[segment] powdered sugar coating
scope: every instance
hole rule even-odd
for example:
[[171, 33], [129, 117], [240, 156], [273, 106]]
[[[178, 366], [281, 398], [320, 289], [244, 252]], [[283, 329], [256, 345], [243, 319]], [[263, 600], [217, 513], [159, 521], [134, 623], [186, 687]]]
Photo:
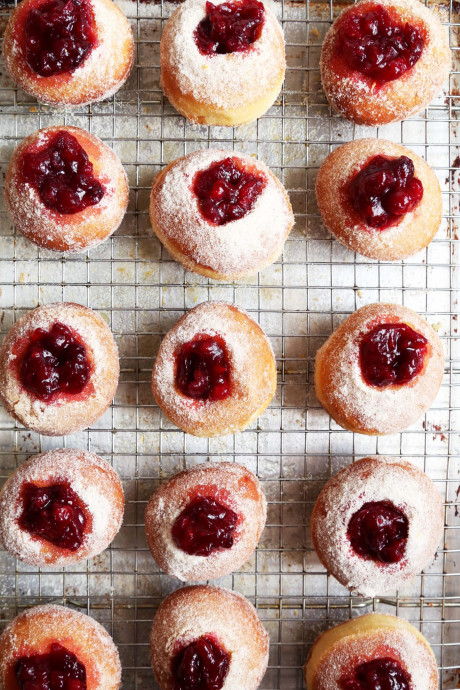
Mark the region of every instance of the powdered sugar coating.
[[[108, 546], [120, 529], [123, 516], [123, 490], [118, 476], [109, 463], [93, 453], [71, 449], [62, 449], [47, 452], [33, 457], [19, 467], [5, 484], [0, 494], [0, 538], [6, 550], [11, 554], [26, 563], [37, 566], [61, 566], [79, 562], [99, 554]], [[85, 529], [81, 546], [74, 552], [59, 547], [22, 529], [18, 523], [23, 511], [22, 487], [28, 482], [40, 486], [47, 486], [65, 481], [81, 500], [90, 522]]]
[[[147, 540], [153, 556], [163, 570], [183, 581], [207, 580], [223, 576], [235, 571], [250, 557], [259, 540], [265, 524], [267, 508], [266, 500], [257, 477], [244, 467], [233, 463], [212, 463], [184, 471], [170, 478], [152, 495], [146, 509], [145, 520]], [[176, 546], [171, 533], [174, 522], [193, 497], [210, 495], [217, 498], [220, 503], [238, 514], [233, 546], [229, 549], [215, 550], [207, 557], [188, 554]]]
[[[340, 114], [358, 124], [376, 125], [399, 121], [416, 113], [429, 104], [448, 77], [451, 59], [447, 33], [437, 17], [420, 0], [362, 0], [343, 12], [334, 23], [327, 34], [323, 45], [320, 64], [323, 87], [329, 102]], [[402, 25], [407, 23], [421, 27], [422, 33], [425, 37], [425, 45], [419, 60], [399, 78], [379, 86], [374, 80], [357, 71], [352, 71], [335, 51], [337, 35], [345, 17], [351, 12], [372, 10], [378, 5], [383, 6]]]
[[[182, 317], [163, 339], [153, 368], [152, 388], [155, 399], [167, 417], [183, 430], [194, 435], [210, 437], [233, 433], [247, 427], [269, 404], [276, 390], [276, 365], [270, 342], [258, 324], [252, 320], [245, 311], [225, 302], [213, 301], [200, 304]], [[182, 344], [189, 342], [198, 334], [223, 337], [230, 366], [230, 394], [224, 400], [196, 400], [183, 395], [176, 387], [175, 381], [176, 369], [176, 356]]]
[[[341, 583], [362, 596], [373, 596], [395, 590], [407, 580], [418, 574], [432, 559], [442, 537], [444, 524], [442, 499], [439, 492], [427, 475], [406, 460], [378, 457], [360, 460], [342, 470], [328, 481], [317, 499], [310, 523], [313, 543], [321, 562]], [[399, 563], [382, 563], [360, 557], [351, 546], [347, 533], [350, 518], [367, 502], [389, 501], [408, 518], [409, 528], [404, 557]]]
[[[243, 154], [224, 150], [212, 149], [197, 151], [175, 161], [159, 174], [153, 185], [150, 202], [150, 216], [153, 229], [172, 255], [189, 269], [206, 276], [229, 280], [253, 274], [274, 261], [281, 252], [285, 241], [294, 223], [294, 218], [287, 194], [283, 186], [264, 164]], [[266, 179], [266, 185], [257, 198], [253, 207], [244, 217], [218, 226], [207, 221], [201, 213], [196, 196], [193, 191], [192, 186], [197, 173], [229, 157], [234, 158], [245, 167]]]
[[[389, 261], [404, 258], [413, 254], [429, 244], [440, 225], [442, 214], [442, 198], [440, 186], [434, 171], [422, 158], [403, 146], [386, 140], [369, 138], [352, 141], [337, 148], [326, 158], [319, 170], [316, 185], [316, 191], [318, 206], [326, 227], [331, 231], [342, 244], [363, 255], [370, 258]], [[384, 230], [377, 229], [370, 227], [353, 207], [347, 195], [347, 188], [350, 182], [371, 159], [378, 155], [393, 157], [407, 156], [414, 162], [415, 177], [423, 183], [423, 197], [414, 210], [405, 214], [397, 224]]]
[[31, 656], [48, 652], [51, 644], [57, 642], [76, 655], [79, 661], [85, 666], [88, 690], [118, 690], [121, 682], [121, 667], [118, 652], [109, 634], [97, 621], [82, 613], [59, 605], [42, 605], [28, 609], [12, 620], [0, 637], [0, 690], [9, 690], [18, 686], [14, 675], [14, 664], [21, 655]]
[[171, 671], [171, 660], [177, 651], [203, 635], [214, 634], [220, 644], [230, 655], [230, 667], [221, 690], [255, 690], [259, 685], [267, 668], [268, 660], [269, 639], [254, 608], [241, 594], [219, 587], [209, 585], [186, 587], [175, 592], [165, 599], [158, 610], [153, 622], [150, 640], [152, 665], [155, 675], [162, 690], [174, 690], [174, 681]]
[[[118, 351], [112, 333], [98, 314], [87, 307], [72, 303], [54, 303], [38, 307], [22, 316], [9, 332], [0, 348], [0, 396], [7, 411], [26, 427], [45, 435], [54, 436], [64, 435], [87, 428], [98, 419], [110, 404], [115, 394], [118, 383], [119, 371]], [[77, 333], [84, 343], [91, 366], [90, 378], [81, 394], [46, 402], [41, 400], [23, 388], [18, 375], [18, 358], [15, 351], [35, 329], [42, 328], [48, 331], [55, 322], [63, 323]]]
[[[127, 207], [129, 188], [126, 174], [117, 155], [97, 137], [81, 129], [73, 127], [50, 127], [31, 134], [19, 145], [13, 154], [6, 174], [5, 195], [7, 210], [14, 224], [23, 235], [41, 247], [58, 251], [81, 252], [99, 244], [115, 231], [121, 222]], [[104, 187], [104, 195], [97, 205], [90, 206], [75, 214], [62, 214], [46, 207], [41, 200], [38, 191], [25, 181], [21, 173], [23, 156], [30, 148], [35, 152], [47, 146], [51, 138], [61, 131], [67, 132], [76, 138], [87, 154], [90, 161], [93, 165], [93, 174]]]
[[[416, 313], [404, 306], [383, 303], [364, 306], [345, 320], [328, 339], [317, 353], [315, 367], [315, 389], [318, 400], [339, 425], [347, 429], [371, 435], [390, 434], [404, 430], [417, 420], [432, 404], [440, 387], [444, 370], [444, 355], [441, 341], [433, 328]], [[428, 339], [428, 349], [422, 371], [407, 384], [400, 386], [393, 385], [380, 388], [367, 384], [362, 375], [359, 360], [359, 348], [362, 336], [381, 323], [405, 323]]]

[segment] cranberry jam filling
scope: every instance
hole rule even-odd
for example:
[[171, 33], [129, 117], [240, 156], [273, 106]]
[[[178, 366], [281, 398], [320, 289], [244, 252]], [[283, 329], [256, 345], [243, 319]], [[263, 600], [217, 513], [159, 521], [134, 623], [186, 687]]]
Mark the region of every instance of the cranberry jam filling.
[[223, 686], [228, 672], [230, 661], [230, 655], [221, 647], [217, 641], [209, 636], [203, 636], [182, 649], [172, 660], [172, 669], [175, 683], [174, 690], [220, 690]]
[[87, 0], [52, 0], [30, 11], [25, 21], [25, 39], [26, 59], [31, 69], [43, 77], [47, 77], [76, 69], [85, 59], [96, 43], [95, 24], [90, 7]]
[[368, 384], [379, 387], [384, 387], [390, 385], [402, 385], [408, 383], [422, 370], [427, 350], [428, 341], [425, 337], [406, 324], [399, 323], [384, 323], [375, 327], [362, 338], [360, 345], [360, 365], [363, 377]]
[[49, 401], [54, 394], [63, 392], [73, 394], [78, 394], [83, 390], [90, 377], [90, 365], [88, 360], [85, 346], [75, 338], [70, 329], [64, 324], [56, 322], [48, 332], [41, 328], [36, 329], [31, 335], [29, 344], [22, 358], [19, 369], [19, 377], [24, 388], [44, 401]]
[[379, 155], [372, 158], [368, 164], [361, 170], [351, 182], [349, 188], [349, 195], [352, 205], [370, 227], [382, 230], [397, 223], [405, 214], [414, 210], [422, 198], [423, 194], [423, 186], [420, 180], [416, 178], [413, 161], [405, 156], [392, 159]]
[[424, 37], [418, 28], [407, 23], [398, 25], [382, 5], [377, 5], [375, 9], [365, 14], [351, 13], [345, 18], [338, 33], [337, 46], [339, 54], [343, 56], [350, 69], [356, 70], [378, 82], [386, 82], [394, 80], [400, 77], [408, 70], [416, 64], [422, 53], [425, 43]]
[[264, 20], [264, 5], [258, 0], [242, 0], [238, 2], [227, 2], [216, 6], [211, 2], [206, 2], [206, 16], [198, 25], [194, 34], [195, 41], [200, 52], [205, 55], [220, 54], [225, 54], [244, 51], [260, 37]]
[[177, 358], [176, 384], [180, 392], [188, 397], [201, 400], [223, 400], [230, 394], [229, 365], [224, 342], [221, 337], [204, 335], [182, 345]]
[[172, 534], [174, 541], [178, 547], [188, 554], [200, 556], [208, 556], [213, 552], [220, 549], [228, 549], [232, 547], [234, 540], [234, 532], [237, 521], [237, 514], [211, 497], [198, 497], [190, 502], [188, 506], [182, 511], [175, 521], [172, 528]]
[[366, 502], [351, 518], [348, 527], [347, 534], [354, 551], [361, 557], [387, 563], [397, 563], [404, 557], [409, 527], [408, 520], [404, 513], [388, 501]]
[[25, 153], [23, 157], [22, 170], [25, 181], [35, 188], [38, 192], [42, 203], [48, 208], [62, 214], [72, 214], [82, 211], [87, 207], [97, 204], [104, 195], [104, 189], [100, 182], [93, 176], [93, 164], [89, 161], [88, 156], [75, 137], [66, 131], [62, 131], [53, 136], [47, 145], [36, 152]]
[[75, 655], [57, 643], [53, 643], [48, 653], [32, 656], [19, 658], [15, 665], [15, 677], [21, 690], [87, 690], [85, 666], [81, 663]]
[[412, 686], [410, 675], [402, 668], [398, 661], [387, 657], [375, 659], [357, 666], [354, 672], [354, 677], [345, 677], [340, 680], [340, 687], [344, 690], [411, 690]]

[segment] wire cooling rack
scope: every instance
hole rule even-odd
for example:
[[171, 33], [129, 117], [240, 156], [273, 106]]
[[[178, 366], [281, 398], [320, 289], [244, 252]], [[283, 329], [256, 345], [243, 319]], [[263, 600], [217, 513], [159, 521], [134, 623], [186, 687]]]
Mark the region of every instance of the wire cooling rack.
[[[356, 127], [332, 113], [321, 90], [318, 66], [321, 43], [331, 21], [344, 5], [312, 2], [276, 2], [276, 10], [285, 30], [288, 67], [283, 93], [269, 112], [255, 123], [232, 129], [190, 126], [163, 98], [159, 84], [159, 41], [162, 28], [175, 6], [165, 2], [137, 3], [124, 0], [122, 7], [131, 20], [137, 44], [137, 62], [125, 87], [109, 101], [65, 115], [40, 105], [13, 86], [0, 65], [0, 145], [1, 185], [13, 148], [29, 133], [41, 127], [68, 123], [86, 128], [115, 148], [129, 174], [131, 193], [129, 210], [117, 234], [87, 255], [64, 256], [38, 249], [13, 230], [0, 197], [0, 328], [4, 335], [19, 316], [36, 305], [61, 300], [79, 302], [99, 311], [115, 333], [121, 356], [121, 380], [113, 406], [90, 430], [65, 438], [49, 439], [24, 430], [0, 410], [0, 479], [5, 480], [17, 465], [36, 452], [63, 446], [89, 449], [111, 460], [122, 478], [126, 495], [125, 522], [110, 549], [87, 563], [55, 571], [29, 567], [0, 552], [0, 616], [3, 625], [25, 607], [50, 600], [80, 609], [104, 623], [118, 645], [123, 665], [123, 690], [156, 687], [149, 664], [148, 641], [152, 617], [160, 601], [180, 583], [159, 572], [145, 545], [143, 515], [147, 499], [160, 480], [185, 467], [210, 460], [243, 462], [261, 478], [269, 503], [268, 524], [256, 554], [241, 570], [219, 582], [246, 595], [255, 605], [271, 637], [270, 664], [261, 688], [285, 690], [303, 687], [301, 667], [317, 634], [336, 622], [376, 610], [407, 618], [427, 636], [438, 659], [442, 689], [460, 688], [460, 521], [458, 514], [460, 483], [460, 350], [458, 340], [458, 280], [460, 173], [458, 127], [460, 110], [458, 58], [459, 4], [428, 3], [449, 26], [454, 65], [448, 88], [425, 112], [402, 123], [377, 129]], [[191, 274], [174, 262], [149, 231], [148, 198], [153, 177], [167, 162], [190, 151], [211, 146], [226, 147], [256, 155], [270, 165], [288, 188], [296, 215], [296, 225], [281, 259], [252, 280], [223, 285]], [[433, 565], [395, 596], [372, 599], [353, 597], [323, 570], [312, 548], [307, 525], [316, 496], [328, 477], [357, 457], [376, 453], [408, 457], [434, 479], [445, 500], [445, 534]], [[441, 335], [447, 356], [443, 385], [431, 410], [407, 432], [380, 439], [352, 434], [339, 428], [318, 405], [313, 390], [314, 352], [341, 320], [360, 306], [378, 300], [405, 304], [423, 314]], [[207, 440], [185, 435], [162, 417], [152, 397], [149, 382], [153, 360], [162, 337], [186, 309], [209, 299], [224, 299], [246, 308], [269, 334], [276, 353], [279, 372], [277, 397], [253, 427], [236, 436]], [[383, 263], [368, 261], [342, 248], [321, 225], [315, 202], [314, 184], [318, 166], [335, 145], [363, 136], [380, 136], [404, 143], [424, 157], [436, 170], [444, 195], [444, 218], [438, 236], [426, 250], [403, 262]], [[2, 32], [11, 8], [0, 7]]]

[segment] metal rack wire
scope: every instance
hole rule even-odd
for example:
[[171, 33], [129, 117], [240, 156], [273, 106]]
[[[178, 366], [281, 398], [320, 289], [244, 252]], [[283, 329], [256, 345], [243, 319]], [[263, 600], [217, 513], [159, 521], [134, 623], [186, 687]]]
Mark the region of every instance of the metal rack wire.
[[[63, 300], [80, 302], [98, 310], [111, 326], [120, 349], [122, 375], [114, 405], [92, 429], [63, 439], [49, 439], [24, 430], [0, 410], [0, 477], [3, 481], [29, 454], [61, 446], [87, 448], [111, 460], [123, 479], [126, 496], [125, 524], [109, 550], [86, 564], [53, 572], [25, 566], [0, 551], [0, 626], [32, 603], [55, 601], [79, 608], [103, 622], [118, 644], [123, 665], [123, 690], [155, 686], [149, 664], [148, 637], [154, 611], [161, 599], [180, 584], [158, 571], [146, 547], [142, 517], [147, 498], [162, 478], [186, 466], [209, 460], [235, 460], [245, 464], [259, 475], [269, 500], [268, 524], [257, 552], [249, 564], [220, 583], [240, 591], [254, 602], [271, 636], [270, 664], [261, 688], [286, 690], [303, 687], [301, 667], [317, 634], [334, 622], [374, 610], [402, 616], [420, 628], [434, 647], [443, 690], [460, 687], [460, 523], [458, 512], [460, 485], [460, 350], [458, 342], [458, 279], [460, 176], [458, 125], [460, 110], [459, 34], [458, 3], [428, 2], [449, 26], [454, 66], [447, 91], [417, 118], [377, 130], [354, 126], [332, 113], [321, 91], [318, 66], [321, 43], [332, 18], [344, 7], [338, 3], [281, 0], [276, 3], [287, 41], [288, 70], [284, 89], [276, 105], [258, 122], [235, 129], [192, 127], [167, 104], [159, 87], [159, 41], [162, 27], [174, 6], [165, 2], [139, 3], [123, 0], [123, 8], [131, 19], [138, 50], [135, 68], [125, 88], [109, 101], [71, 113], [58, 113], [38, 104], [12, 85], [0, 65], [0, 148], [1, 184], [13, 148], [28, 133], [51, 124], [72, 124], [86, 128], [114, 147], [127, 169], [131, 186], [130, 208], [121, 228], [109, 241], [85, 256], [60, 256], [34, 247], [12, 229], [0, 198], [0, 327], [3, 335], [23, 312], [40, 303]], [[253, 153], [270, 165], [288, 188], [296, 215], [296, 227], [287, 243], [282, 259], [248, 283], [218, 284], [185, 271], [169, 257], [148, 229], [148, 195], [153, 176], [168, 162], [195, 149], [215, 145]], [[321, 568], [311, 545], [308, 529], [310, 510], [326, 478], [357, 457], [375, 453], [406, 456], [431, 475], [445, 498], [445, 537], [434, 562], [420, 577], [394, 596], [369, 600], [352, 596]], [[315, 400], [312, 382], [314, 356], [318, 347], [343, 318], [366, 302], [387, 300], [408, 305], [427, 317], [440, 334], [446, 349], [445, 378], [437, 401], [421, 422], [402, 434], [379, 439], [354, 435], [336, 426]], [[152, 362], [162, 336], [185, 310], [207, 299], [226, 299], [248, 309], [271, 337], [277, 357], [280, 381], [275, 401], [252, 428], [234, 437], [206, 440], [186, 436], [161, 416], [152, 398], [149, 384]], [[358, 136], [387, 137], [415, 149], [434, 167], [442, 185], [445, 215], [439, 235], [425, 251], [405, 261], [385, 264], [366, 260], [347, 251], [332, 239], [321, 224], [315, 204], [314, 181], [319, 164], [333, 147]], [[2, 32], [10, 9], [0, 6], [0, 26]]]

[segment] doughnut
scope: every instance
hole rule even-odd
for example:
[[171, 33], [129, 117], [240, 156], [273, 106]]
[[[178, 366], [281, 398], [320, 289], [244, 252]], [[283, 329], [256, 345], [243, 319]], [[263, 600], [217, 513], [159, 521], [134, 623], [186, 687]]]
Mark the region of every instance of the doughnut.
[[34, 456], [20, 466], [7, 481], [0, 493], [0, 538], [5, 548], [11, 555], [28, 564], [36, 566], [64, 566], [80, 562], [97, 555], [107, 548], [119, 531], [123, 517], [124, 497], [120, 480], [108, 462], [93, 453], [73, 449], [51, 450]]
[[432, 168], [421, 158], [401, 145], [380, 139], [362, 139], [350, 142], [335, 149], [325, 160], [319, 169], [316, 186], [318, 207], [324, 223], [330, 232], [346, 247], [366, 257], [379, 260], [390, 261], [406, 258], [426, 247], [433, 238], [440, 226], [442, 215], [442, 197], [439, 182]]
[[422, 110], [435, 98], [448, 77], [451, 61], [448, 35], [438, 18], [420, 0], [361, 0], [343, 12], [328, 31], [323, 44], [320, 63], [322, 83], [328, 101], [336, 111], [354, 123], [369, 126], [381, 125], [402, 120]]
[[379, 456], [364, 458], [347, 467], [331, 478], [322, 490], [314, 507], [310, 523], [312, 542], [321, 563], [343, 585], [363, 596], [372, 597], [400, 587], [430, 563], [442, 538], [444, 523], [443, 503], [439, 492], [428, 476], [407, 460]]
[[274, 262], [280, 256], [285, 241], [294, 223], [294, 218], [287, 193], [282, 184], [264, 164], [246, 155], [223, 150], [212, 149], [194, 152], [169, 164], [155, 179], [150, 198], [150, 217], [153, 230], [172, 256], [189, 270], [219, 280], [232, 280], [253, 274]]
[[256, 547], [265, 524], [267, 508], [266, 500], [257, 477], [246, 468], [238, 464], [221, 462], [202, 465], [179, 473], [171, 477], [158, 488], [150, 498], [145, 515], [145, 525], [148, 544], [154, 558], [163, 571], [184, 581], [202, 581], [224, 576], [233, 572], [249, 559]]
[[6, 628], [0, 637], [0, 690], [26, 690], [36, 688], [63, 688], [75, 690], [118, 690], [121, 682], [121, 667], [117, 649], [112, 639], [99, 622], [80, 612], [58, 605], [40, 605], [22, 612]]
[[186, 0], [174, 12], [165, 26], [160, 46], [161, 85], [165, 95], [176, 110], [193, 123], [212, 125], [234, 126], [250, 122], [260, 117], [272, 106], [279, 94], [283, 83], [286, 64], [284, 39], [281, 27], [269, 6], [257, 0]]
[[183, 587], [169, 595], [161, 604], [154, 618], [150, 639], [151, 661], [154, 673], [161, 690], [187, 690], [193, 686], [202, 690], [255, 690], [259, 685], [266, 671], [268, 660], [269, 638], [253, 606], [241, 594], [219, 587], [208, 585]]
[[276, 365], [270, 342], [260, 327], [245, 311], [224, 302], [214, 301], [200, 304], [184, 315], [166, 335], [162, 342], [154, 365], [152, 377], [152, 391], [157, 403], [167, 418], [184, 431], [196, 436], [214, 437], [237, 432], [249, 426], [268, 406], [276, 391]]
[[9, 18], [4, 37], [4, 56], [6, 68], [14, 82], [27, 93], [46, 104], [63, 108], [84, 105], [109, 98], [120, 89], [128, 77], [134, 62], [134, 44], [132, 30], [126, 17], [112, 0], [22, 0]]
[[307, 690], [349, 690], [387, 688], [394, 690], [438, 690], [438, 674], [435, 656], [425, 637], [413, 626], [405, 620], [388, 614], [371, 613], [339, 624], [320, 635], [314, 643], [304, 668], [305, 679]]
[[338, 424], [347, 430], [370, 435], [385, 435], [400, 432], [416, 422], [431, 406], [441, 385], [444, 367], [444, 355], [441, 341], [432, 327], [417, 314], [406, 307], [392, 304], [371, 304], [358, 309], [337, 328], [318, 351], [315, 366], [315, 390], [318, 401]]
[[85, 429], [100, 417], [111, 403], [117, 388], [119, 373], [118, 351], [111, 332], [100, 316], [87, 307], [72, 303], [55, 303], [37, 307], [20, 318], [10, 330], [0, 348], [0, 398], [7, 412], [27, 428], [48, 436], [61, 436]]
[[86, 131], [75, 127], [52, 127], [32, 133], [16, 148], [7, 170], [5, 188], [6, 206], [13, 223], [22, 234], [40, 247], [61, 252], [81, 252], [97, 245], [110, 236], [120, 225], [127, 208], [129, 188], [126, 174], [117, 155], [98, 138]]

